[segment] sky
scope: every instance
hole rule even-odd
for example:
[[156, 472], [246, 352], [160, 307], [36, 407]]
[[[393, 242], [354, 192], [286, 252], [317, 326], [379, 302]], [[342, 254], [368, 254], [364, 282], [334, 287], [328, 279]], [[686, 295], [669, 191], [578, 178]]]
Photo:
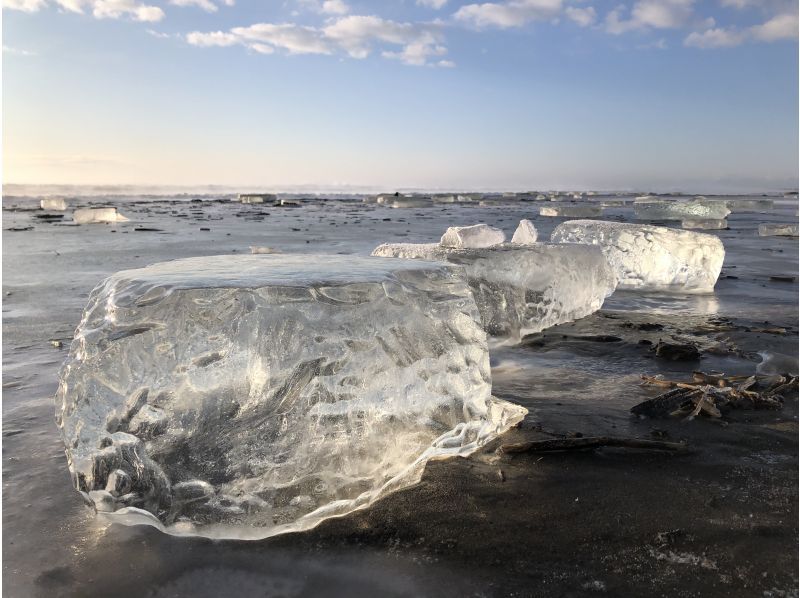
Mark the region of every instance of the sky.
[[322, 188], [539, 190], [564, 189], [748, 192], [798, 188], [798, 8], [796, 0], [503, 0], [479, 3], [455, 0], [2, 0], [2, 57], [3, 183], [29, 184], [228, 185], [279, 191], [305, 185]]

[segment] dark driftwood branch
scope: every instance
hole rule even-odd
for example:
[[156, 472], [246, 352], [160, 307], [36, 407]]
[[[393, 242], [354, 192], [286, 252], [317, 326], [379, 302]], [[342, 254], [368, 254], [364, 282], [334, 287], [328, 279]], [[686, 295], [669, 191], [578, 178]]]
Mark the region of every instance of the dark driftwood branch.
[[669, 451], [678, 452], [688, 450], [687, 444], [681, 443], [630, 438], [608, 437], [581, 437], [577, 438], [550, 439], [509, 444], [504, 444], [499, 449], [499, 453], [512, 454], [530, 452], [543, 452], [592, 449], [603, 447], [612, 447]]

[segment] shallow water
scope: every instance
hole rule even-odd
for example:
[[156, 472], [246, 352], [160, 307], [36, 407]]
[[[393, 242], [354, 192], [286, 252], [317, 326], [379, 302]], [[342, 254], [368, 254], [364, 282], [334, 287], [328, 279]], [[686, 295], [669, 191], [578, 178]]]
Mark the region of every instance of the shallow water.
[[[71, 487], [62, 446], [52, 416], [58, 369], [91, 289], [110, 273], [168, 259], [217, 254], [249, 253], [250, 245], [269, 246], [287, 253], [367, 254], [382, 241], [435, 242], [447, 226], [484, 222], [504, 229], [509, 239], [521, 217], [533, 220], [543, 241], [563, 218], [538, 217], [538, 203], [500, 203], [491, 206], [445, 205], [422, 209], [393, 209], [351, 201], [311, 201], [296, 209], [206, 201], [199, 203], [151, 198], [136, 204], [129, 199], [108, 201], [132, 220], [124, 223], [76, 226], [38, 221], [32, 212], [3, 210], [3, 228], [34, 226], [33, 230], [3, 233], [3, 546], [4, 590], [9, 596], [112, 594], [117, 587], [134, 588], [136, 578], [144, 578], [138, 595], [217, 595], [223, 587], [259, 588], [263, 595], [331, 595], [334, 580], [341, 595], [451, 595], [468, 593], [470, 574], [445, 563], [420, 559], [413, 550], [361, 547], [298, 554], [289, 540], [276, 544], [213, 544], [170, 538], [154, 530], [103, 525], [94, 518]], [[686, 368], [657, 362], [638, 342], [672, 334], [712, 342], [697, 332], [713, 318], [732, 318], [742, 325], [789, 328], [790, 337], [761, 334], [744, 341], [739, 355], [706, 355], [699, 368], [737, 373], [752, 373], [762, 349], [796, 355], [798, 283], [769, 280], [772, 275], [798, 275], [798, 239], [757, 236], [757, 224], [796, 222], [797, 202], [781, 201], [771, 211], [734, 213], [728, 217], [730, 230], [706, 231], [722, 238], [728, 254], [714, 295], [616, 294], [607, 300], [602, 312], [493, 352], [494, 394], [530, 408], [529, 422], [560, 429], [635, 434], [627, 409], [655, 391], [638, 385], [640, 373], [680, 374]], [[666, 330], [644, 333], [625, 327], [625, 322], [659, 322]], [[633, 208], [607, 208], [604, 219], [633, 220]], [[584, 340], [602, 334], [620, 338], [613, 341]], [[54, 347], [51, 340], [64, 340], [63, 348]], [[70, 203], [89, 205], [89, 199]]]

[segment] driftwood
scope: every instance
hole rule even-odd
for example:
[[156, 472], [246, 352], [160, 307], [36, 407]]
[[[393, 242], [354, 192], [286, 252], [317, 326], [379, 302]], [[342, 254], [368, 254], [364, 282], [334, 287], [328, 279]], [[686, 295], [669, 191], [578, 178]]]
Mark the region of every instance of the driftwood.
[[782, 409], [784, 395], [798, 388], [798, 378], [790, 375], [761, 377], [753, 376], [726, 376], [722, 374], [709, 374], [695, 371], [691, 382], [673, 381], [646, 375], [642, 376], [643, 384], [659, 386], [671, 389], [652, 399], [642, 402], [631, 409], [632, 413], [651, 417], [682, 416], [691, 419], [702, 414], [715, 418], [722, 418], [721, 408], [768, 409]]
[[498, 452], [505, 454], [514, 454], [532, 452], [549, 452], [573, 450], [583, 450], [607, 447], [654, 450], [677, 452], [686, 451], [688, 448], [686, 444], [680, 443], [632, 438], [610, 437], [578, 437], [576, 438], [559, 438], [500, 445]]

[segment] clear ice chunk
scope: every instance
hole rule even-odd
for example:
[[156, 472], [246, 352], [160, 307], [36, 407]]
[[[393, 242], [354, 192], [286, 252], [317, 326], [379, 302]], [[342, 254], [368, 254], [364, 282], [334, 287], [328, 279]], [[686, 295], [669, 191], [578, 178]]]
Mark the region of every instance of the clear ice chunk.
[[753, 211], [768, 210], [774, 208], [774, 203], [773, 199], [765, 198], [734, 198], [725, 200], [726, 201], [726, 205], [731, 211], [738, 212]]
[[112, 207], [108, 208], [81, 208], [74, 211], [72, 217], [73, 221], [78, 224], [101, 223], [111, 223], [128, 221], [129, 219], [118, 212], [117, 208]]
[[435, 243], [429, 244], [388, 243], [379, 246], [373, 251], [372, 256], [449, 262], [464, 267], [464, 274], [476, 300], [485, 329], [497, 344], [516, 343], [525, 335], [541, 331], [552, 326], [582, 318], [598, 310], [616, 287], [616, 277], [599, 249], [587, 246], [540, 243], [533, 245], [506, 244], [489, 248], [473, 249], [459, 249], [443, 247]]
[[483, 248], [501, 244], [505, 241], [505, 233], [499, 229], [482, 223], [477, 225], [458, 227], [449, 227], [441, 238], [440, 243], [441, 247], [464, 248]]
[[686, 219], [681, 222], [682, 228], [687, 229], [714, 230], [723, 230], [728, 228], [728, 222], [724, 219], [720, 220], [706, 219]]
[[552, 241], [560, 243], [577, 243], [599, 246], [617, 275], [620, 289], [651, 291], [676, 291], [694, 293], [712, 292], [721, 270], [725, 254], [724, 246], [718, 237], [706, 234], [649, 225], [590, 220], [577, 220], [561, 223], [552, 233]]
[[521, 419], [527, 410], [492, 397], [487, 341], [473, 297], [458, 268], [445, 264], [348, 256], [296, 255], [247, 255], [184, 259], [116, 273], [93, 290], [61, 374], [55, 409], [75, 487], [111, 521], [150, 524], [170, 533], [250, 539], [310, 528], [323, 519], [366, 506], [378, 496], [418, 481], [427, 459], [469, 454]]
[[42, 198], [40, 201], [40, 206], [42, 210], [63, 211], [68, 208], [68, 204], [65, 199], [61, 198]]
[[644, 220], [683, 220], [694, 219], [721, 220], [726, 218], [730, 213], [726, 202], [722, 200], [697, 199], [689, 201], [668, 200], [658, 201], [636, 202], [633, 207], [637, 219]]
[[586, 204], [584, 205], [563, 205], [541, 206], [539, 212], [540, 216], [555, 217], [564, 217], [577, 218], [601, 216], [603, 211], [602, 206]]
[[798, 224], [779, 224], [761, 223], [758, 229], [759, 236], [783, 236], [798, 237]]
[[511, 242], [515, 244], [528, 245], [537, 243], [538, 233], [533, 223], [529, 219], [524, 219], [519, 222], [518, 228], [515, 231]]

